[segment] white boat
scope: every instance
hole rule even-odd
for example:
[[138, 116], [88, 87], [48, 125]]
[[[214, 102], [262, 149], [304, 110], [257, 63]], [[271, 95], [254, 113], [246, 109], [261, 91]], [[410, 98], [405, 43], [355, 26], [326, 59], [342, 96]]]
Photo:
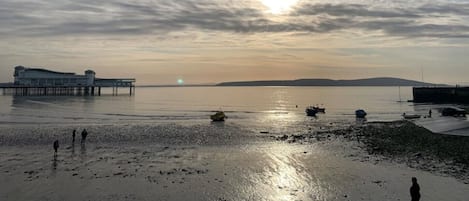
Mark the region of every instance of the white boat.
[[321, 113], [325, 113], [325, 110], [327, 110], [323, 107], [315, 106], [311, 107], [316, 110], [316, 111]]
[[403, 113], [403, 115], [402, 115], [404, 119], [420, 119], [421, 117], [421, 115], [415, 114], [409, 114]]

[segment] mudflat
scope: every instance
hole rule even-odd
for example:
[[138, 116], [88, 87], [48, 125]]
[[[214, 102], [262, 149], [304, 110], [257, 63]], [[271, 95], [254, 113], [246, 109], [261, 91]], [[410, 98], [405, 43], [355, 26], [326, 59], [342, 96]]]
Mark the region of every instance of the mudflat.
[[[54, 156], [52, 145], [47, 143], [50, 138], [59, 138], [69, 128], [65, 127], [41, 127], [3, 128], [0, 137], [2, 145], [0, 149], [0, 200], [409, 200], [410, 177], [418, 177], [421, 188], [422, 200], [466, 200], [469, 193], [469, 185], [454, 176], [446, 175], [411, 167], [407, 164], [383, 159], [382, 155], [371, 154], [356, 141], [345, 138], [336, 131], [311, 134], [317, 137], [304, 136], [306, 140], [293, 140], [301, 137], [289, 136], [287, 140], [279, 140], [282, 136], [254, 133], [234, 124], [200, 126], [202, 125], [180, 126], [161, 124], [163, 125], [127, 128], [125, 125], [120, 128], [101, 126], [88, 126], [89, 135], [86, 143], [81, 144], [79, 139], [73, 144], [64, 136], [57, 155]], [[127, 139], [135, 132], [151, 133], [143, 136], [134, 133], [132, 140]], [[164, 135], [175, 129], [182, 134]], [[17, 142], [29, 140], [33, 142], [21, 144]], [[104, 139], [115, 132], [114, 138]], [[171, 138], [189, 138], [182, 140], [171, 140]], [[191, 133], [199, 133], [198, 137], [194, 135], [190, 139]]]

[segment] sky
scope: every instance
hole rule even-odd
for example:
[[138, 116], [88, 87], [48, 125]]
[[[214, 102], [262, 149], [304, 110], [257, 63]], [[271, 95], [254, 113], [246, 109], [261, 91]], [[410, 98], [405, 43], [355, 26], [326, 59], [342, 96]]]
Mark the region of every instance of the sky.
[[89, 68], [96, 71], [98, 77], [132, 77], [137, 79], [137, 84], [175, 84], [182, 81], [187, 84], [207, 84], [228, 81], [267, 80], [281, 80], [309, 78], [351, 79], [373, 77], [397, 77], [437, 83], [469, 84], [469, 0], [330, 0], [326, 1], [318, 0], [0, 0], [0, 82], [12, 82], [13, 68], [18, 65], [70, 72], [82, 73]]

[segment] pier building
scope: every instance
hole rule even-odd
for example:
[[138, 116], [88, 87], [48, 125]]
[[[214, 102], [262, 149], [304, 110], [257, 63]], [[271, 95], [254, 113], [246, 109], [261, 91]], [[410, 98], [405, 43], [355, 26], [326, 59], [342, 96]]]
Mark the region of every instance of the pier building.
[[96, 73], [92, 70], [87, 70], [81, 75], [75, 73], [54, 71], [41, 68], [30, 68], [22, 66], [16, 66], [14, 70], [14, 82], [0, 85], [3, 94], [22, 95], [26, 96], [31, 95], [89, 95], [93, 96], [97, 95], [101, 95], [101, 88], [112, 88], [112, 95], [118, 95], [119, 88], [129, 88], [129, 95], [133, 95], [135, 92], [135, 86], [134, 84], [136, 80], [133, 78], [97, 78]]

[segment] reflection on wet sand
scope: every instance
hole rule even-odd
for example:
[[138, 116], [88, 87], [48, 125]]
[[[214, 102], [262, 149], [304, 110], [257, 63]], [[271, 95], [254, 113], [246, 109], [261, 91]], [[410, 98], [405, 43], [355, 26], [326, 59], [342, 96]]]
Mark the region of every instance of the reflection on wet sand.
[[268, 193], [273, 196], [275, 200], [295, 200], [298, 194], [304, 194], [305, 190], [309, 191], [308, 187], [311, 180], [311, 176], [306, 172], [304, 170], [304, 164], [294, 158], [293, 153], [289, 150], [282, 149], [281, 151], [275, 152], [269, 154], [269, 166], [263, 169], [270, 180], [269, 182], [273, 188], [271, 193]]
[[303, 161], [305, 156], [309, 153], [301, 149], [283, 144], [273, 144], [272, 146], [258, 153], [253, 160], [249, 162], [249, 171], [242, 171], [243, 181], [239, 182], [251, 185], [240, 185], [240, 198], [252, 197], [248, 195], [255, 195], [260, 198], [267, 200], [299, 200], [326, 199], [329, 193], [326, 189], [322, 189], [322, 185], [320, 180], [314, 180], [313, 176], [314, 170], [309, 169]]
[[76, 154], [75, 153], [75, 143], [72, 143], [71, 148], [71, 158], [74, 158]]
[[80, 146], [80, 158], [82, 162], [84, 162], [86, 158], [86, 147], [85, 143], [81, 143]]
[[57, 154], [54, 154], [52, 162], [52, 166], [51, 173], [53, 175], [55, 175], [57, 170], [58, 161], [57, 156], [58, 158]]
[[19, 153], [15, 150], [9, 151], [5, 148], [0, 147], [3, 154], [0, 160], [0, 176], [5, 179], [0, 182], [0, 196], [5, 195], [9, 198], [19, 198], [6, 200], [36, 200], [32, 196], [41, 200], [129, 200], [129, 197], [136, 198], [131, 200], [151, 200], [157, 197], [166, 200], [259, 200], [263, 201], [316, 200], [404, 200], [409, 197], [407, 184], [410, 176], [416, 176], [425, 190], [424, 200], [446, 200], [444, 199], [427, 199], [437, 194], [446, 195], [450, 194], [454, 200], [462, 200], [469, 190], [466, 186], [453, 179], [396, 167], [386, 167], [357, 162], [337, 156], [320, 146], [308, 145], [299, 145], [275, 142], [262, 144], [234, 146], [141, 146], [137, 145], [129, 147], [107, 146], [85, 150], [84, 145], [80, 152], [80, 156], [87, 159], [85, 167], [83, 161], [71, 159], [69, 155], [54, 158], [52, 162], [52, 175], [44, 174], [42, 161], [50, 167], [50, 149], [30, 149]]

